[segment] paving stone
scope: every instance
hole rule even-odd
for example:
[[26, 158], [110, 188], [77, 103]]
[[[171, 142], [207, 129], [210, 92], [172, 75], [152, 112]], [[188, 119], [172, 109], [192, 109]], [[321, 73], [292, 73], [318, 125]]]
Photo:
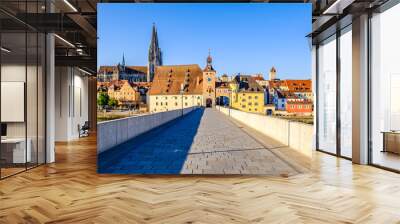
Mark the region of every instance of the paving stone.
[[[166, 174], [233, 174], [278, 175], [286, 174], [287, 175], [295, 174], [297, 172], [254, 139], [227, 118], [226, 116], [215, 110], [207, 108], [208, 109], [200, 109], [191, 113], [169, 125], [160, 127], [155, 130], [148, 133], [120, 146], [119, 150], [125, 153], [120, 153], [119, 157], [110, 159], [107, 167], [100, 168], [101, 172], [113, 173]], [[105, 164], [103, 160], [101, 164]]]

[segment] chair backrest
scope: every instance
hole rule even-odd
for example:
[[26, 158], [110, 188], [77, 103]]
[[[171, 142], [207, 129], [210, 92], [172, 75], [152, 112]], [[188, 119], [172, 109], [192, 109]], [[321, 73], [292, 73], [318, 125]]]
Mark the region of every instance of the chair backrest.
[[83, 124], [82, 128], [88, 128], [86, 129], [90, 128], [90, 124], [89, 121], [85, 121], [84, 126]]

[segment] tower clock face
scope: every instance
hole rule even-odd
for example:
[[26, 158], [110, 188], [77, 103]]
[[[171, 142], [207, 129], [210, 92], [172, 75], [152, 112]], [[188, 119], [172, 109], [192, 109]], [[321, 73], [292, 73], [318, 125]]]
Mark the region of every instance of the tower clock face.
[[211, 78], [209, 76], [208, 81], [209, 82], [211, 82]]

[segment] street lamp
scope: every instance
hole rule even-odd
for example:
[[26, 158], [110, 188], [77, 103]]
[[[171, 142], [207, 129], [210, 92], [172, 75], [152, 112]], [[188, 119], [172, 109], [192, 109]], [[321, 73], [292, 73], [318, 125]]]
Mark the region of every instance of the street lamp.
[[230, 94], [229, 105], [229, 117], [231, 114], [231, 110], [233, 98], [232, 100], [232, 90], [230, 90]]
[[184, 111], [183, 106], [183, 97], [184, 85], [182, 82], [180, 91], [181, 97], [181, 116], [183, 116], [183, 109]]

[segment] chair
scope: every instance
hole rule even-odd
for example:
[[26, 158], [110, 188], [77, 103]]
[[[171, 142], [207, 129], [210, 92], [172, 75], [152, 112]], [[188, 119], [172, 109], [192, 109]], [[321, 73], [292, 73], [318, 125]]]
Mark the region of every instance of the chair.
[[89, 136], [89, 132], [90, 126], [89, 121], [85, 121], [84, 125], [81, 127], [82, 126], [78, 125], [79, 138], [84, 137], [85, 137]]

